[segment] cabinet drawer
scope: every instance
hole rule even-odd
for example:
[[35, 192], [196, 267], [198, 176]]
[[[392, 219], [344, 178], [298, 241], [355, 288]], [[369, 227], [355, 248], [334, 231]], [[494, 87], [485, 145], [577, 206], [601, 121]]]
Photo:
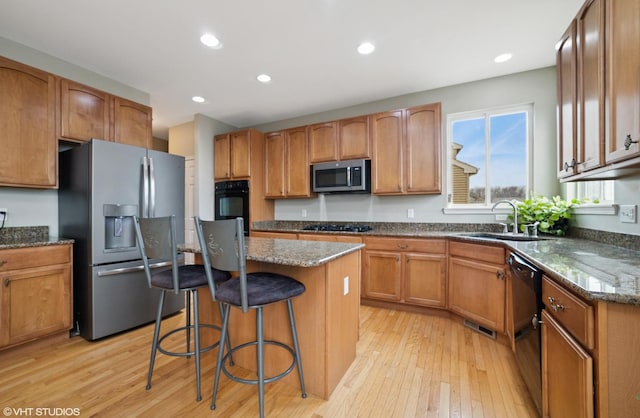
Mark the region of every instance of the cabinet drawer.
[[449, 255], [452, 256], [462, 257], [500, 265], [505, 264], [505, 252], [504, 248], [482, 244], [465, 243], [452, 241], [449, 244]]
[[51, 265], [69, 263], [71, 259], [70, 245], [54, 245], [47, 246], [23, 248], [0, 250], [0, 271], [7, 271], [19, 269]]
[[547, 308], [546, 311], [564, 327], [574, 337], [589, 349], [594, 349], [594, 314], [593, 307], [586, 303], [563, 288], [547, 277], [543, 275], [542, 291], [543, 302]]
[[432, 253], [442, 254], [446, 253], [446, 241], [438, 239], [404, 239], [394, 238], [372, 237], [366, 237], [364, 240], [366, 250], [379, 250], [398, 251], [409, 252]]

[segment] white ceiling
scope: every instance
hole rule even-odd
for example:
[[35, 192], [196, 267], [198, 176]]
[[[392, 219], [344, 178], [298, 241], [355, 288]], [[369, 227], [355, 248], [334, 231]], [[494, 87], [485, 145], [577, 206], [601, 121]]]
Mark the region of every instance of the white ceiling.
[[[154, 115], [154, 135], [166, 138], [168, 127], [191, 121], [198, 112], [238, 128], [345, 107], [409, 93], [553, 65], [555, 61], [554, 46], [584, 0], [249, 0], [188, 0], [184, 1], [134, 0], [5, 0], [0, 3], [0, 36], [47, 53], [150, 94]], [[223, 43], [223, 49], [213, 50], [202, 45], [198, 39], [205, 32], [214, 33]], [[360, 56], [354, 49], [364, 40], [375, 42], [376, 50], [372, 55]], [[513, 60], [495, 65], [493, 57], [511, 51]], [[274, 80], [265, 86], [254, 79], [261, 72], [270, 74]], [[206, 97], [207, 103], [197, 104], [190, 100], [195, 95]]]

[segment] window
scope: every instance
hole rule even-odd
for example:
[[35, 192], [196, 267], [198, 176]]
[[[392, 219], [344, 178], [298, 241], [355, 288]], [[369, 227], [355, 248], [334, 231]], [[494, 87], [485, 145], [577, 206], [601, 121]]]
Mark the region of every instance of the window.
[[488, 206], [501, 199], [514, 200], [522, 200], [527, 197], [529, 186], [529, 149], [531, 141], [531, 122], [532, 105], [453, 114], [447, 116], [447, 132], [449, 152], [449, 171], [450, 175], [448, 201], [450, 207], [471, 206]]
[[614, 180], [604, 180], [602, 181], [588, 181], [567, 183], [567, 199], [588, 199], [587, 203], [613, 204], [614, 200]]

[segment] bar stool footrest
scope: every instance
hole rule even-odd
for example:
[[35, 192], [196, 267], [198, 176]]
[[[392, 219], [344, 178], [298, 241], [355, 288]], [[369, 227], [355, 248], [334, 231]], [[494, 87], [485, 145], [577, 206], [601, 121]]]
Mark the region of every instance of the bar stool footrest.
[[[223, 373], [230, 379], [240, 383], [256, 385], [258, 384], [258, 379], [246, 379], [233, 375], [226, 367], [227, 358], [231, 356], [234, 352], [252, 345], [257, 347], [257, 341], [250, 341], [231, 348], [231, 351], [225, 354], [222, 360], [222, 365], [221, 365]], [[264, 340], [264, 345], [276, 345], [288, 351], [292, 357], [292, 361], [289, 367], [281, 373], [264, 379], [264, 383], [270, 383], [278, 380], [286, 376], [293, 371], [296, 364], [295, 352], [293, 348], [279, 341], [268, 340]]]
[[[172, 330], [161, 336], [158, 341], [157, 350], [166, 355], [172, 356], [185, 357], [189, 357], [195, 355], [195, 343], [193, 351], [172, 351], [162, 348], [162, 343], [164, 339], [176, 333], [180, 332], [184, 332], [188, 329], [195, 332], [195, 325], [191, 324], [193, 325], [179, 327]], [[206, 347], [202, 347], [200, 350], [200, 354], [211, 350], [219, 345], [219, 341], [216, 342]], [[214, 329], [218, 331], [222, 331], [219, 326], [210, 324], [199, 324], [199, 328], [207, 328]]]

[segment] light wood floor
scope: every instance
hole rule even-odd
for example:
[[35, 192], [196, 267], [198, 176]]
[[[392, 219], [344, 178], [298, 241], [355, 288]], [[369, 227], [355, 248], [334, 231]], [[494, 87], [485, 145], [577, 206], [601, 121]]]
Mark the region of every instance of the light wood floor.
[[[312, 396], [302, 400], [299, 389], [277, 382], [266, 385], [266, 415], [272, 417], [479, 417], [490, 418], [537, 417], [536, 411], [517, 370], [510, 349], [449, 319], [363, 306], [361, 310], [361, 337], [357, 347], [357, 358], [328, 401]], [[251, 417], [257, 415], [257, 387], [232, 382], [223, 375], [215, 412], [209, 409], [213, 379], [213, 351], [204, 355], [202, 379], [203, 400], [196, 403], [193, 359], [158, 356], [151, 390], [145, 390], [152, 327], [146, 327], [96, 342], [88, 342], [78, 336], [47, 348], [0, 352], [0, 408], [79, 408], [80, 416], [123, 417]], [[174, 325], [183, 323], [183, 315], [179, 314], [165, 321]]]

